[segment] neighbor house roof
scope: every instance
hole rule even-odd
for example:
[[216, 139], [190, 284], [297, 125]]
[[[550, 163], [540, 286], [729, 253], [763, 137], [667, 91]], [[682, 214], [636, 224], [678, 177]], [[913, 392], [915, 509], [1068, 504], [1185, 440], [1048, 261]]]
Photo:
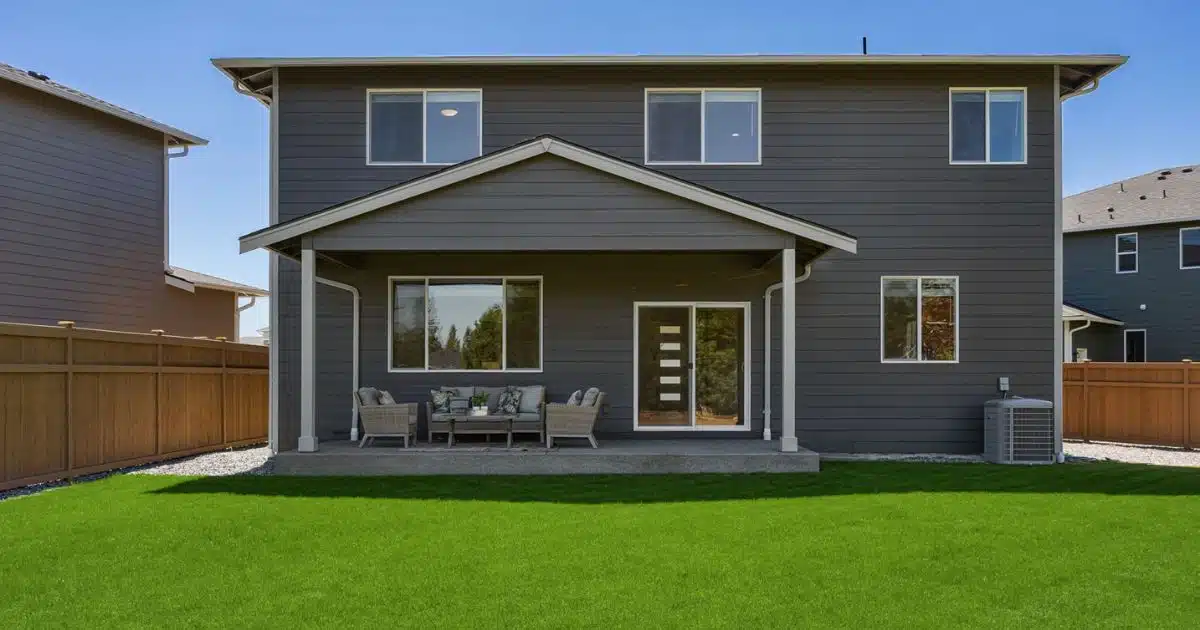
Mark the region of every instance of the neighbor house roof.
[[1063, 231], [1069, 233], [1200, 220], [1200, 165], [1187, 165], [1156, 170], [1064, 198], [1063, 206]]
[[185, 269], [180, 267], [172, 266], [168, 275], [197, 287], [231, 292], [247, 296], [264, 297], [269, 296], [269, 292], [263, 289], [222, 278]]
[[954, 65], [1058, 65], [1061, 95], [1065, 96], [1079, 92], [1104, 75], [1114, 70], [1127, 60], [1126, 56], [1109, 54], [1089, 55], [885, 55], [732, 54], [728, 55], [554, 55], [514, 56], [502, 55], [468, 56], [224, 58], [212, 59], [213, 64], [232, 79], [239, 90], [267, 103], [273, 97], [272, 67], [431, 66], [532, 66], [633, 65], [864, 65], [870, 64], [887, 65], [949, 64]]
[[1123, 326], [1124, 322], [1066, 303], [1062, 304], [1062, 317], [1064, 321], [1088, 321], [1105, 324]]
[[852, 253], [857, 252], [857, 240], [847, 233], [808, 221], [756, 204], [551, 136], [541, 136], [531, 140], [445, 168], [401, 184], [242, 236], [240, 240], [242, 253], [264, 247], [277, 249], [278, 245], [306, 234], [421, 195], [545, 154], [550, 154], [774, 229]]
[[207, 140], [154, 120], [54, 81], [45, 75], [20, 69], [0, 62], [0, 78], [59, 97], [84, 106], [162, 133], [167, 136], [169, 143], [174, 146], [200, 146], [209, 144]]

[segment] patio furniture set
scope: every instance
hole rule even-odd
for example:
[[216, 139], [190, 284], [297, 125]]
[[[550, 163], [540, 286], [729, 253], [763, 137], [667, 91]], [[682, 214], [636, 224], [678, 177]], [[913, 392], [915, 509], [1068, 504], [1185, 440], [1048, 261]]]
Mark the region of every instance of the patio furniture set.
[[[447, 435], [447, 446], [453, 447], [458, 435], [505, 435], [507, 447], [511, 448], [514, 434], [536, 434], [548, 449], [553, 447], [555, 438], [586, 438], [594, 449], [599, 447], [594, 435], [595, 424], [605, 402], [605, 394], [596, 388], [574, 392], [566, 403], [545, 403], [545, 386], [491, 387], [476, 386], [442, 387], [430, 392], [431, 401], [424, 403], [428, 442], [432, 444], [436, 434]], [[404, 448], [417, 441], [421, 403], [397, 403], [388, 392], [364, 386], [354, 393], [354, 402], [364, 431], [358, 447], [370, 445], [378, 438], [402, 438]]]

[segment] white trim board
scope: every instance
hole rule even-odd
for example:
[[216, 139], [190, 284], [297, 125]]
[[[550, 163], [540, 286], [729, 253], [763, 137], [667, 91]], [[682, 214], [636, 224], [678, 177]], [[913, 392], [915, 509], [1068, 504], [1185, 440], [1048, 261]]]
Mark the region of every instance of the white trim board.
[[240, 251], [244, 253], [279, 243], [351, 219], [544, 154], [549, 154], [713, 208], [750, 221], [851, 253], [857, 253], [857, 239], [813, 223], [774, 212], [744, 201], [551, 137], [541, 137], [440, 171], [430, 176], [397, 186], [279, 225], [243, 236], [240, 240]]

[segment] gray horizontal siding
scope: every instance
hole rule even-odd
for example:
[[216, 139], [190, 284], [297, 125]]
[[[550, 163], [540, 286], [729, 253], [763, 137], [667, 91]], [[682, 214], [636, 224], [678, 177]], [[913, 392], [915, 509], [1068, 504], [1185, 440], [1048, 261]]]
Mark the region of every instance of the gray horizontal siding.
[[[1066, 301], [1124, 322], [1127, 329], [1147, 329], [1147, 359], [1151, 361], [1175, 361], [1185, 358], [1200, 359], [1200, 269], [1180, 270], [1179, 265], [1179, 227], [1200, 227], [1200, 222], [1065, 234], [1064, 239], [1064, 293]], [[1115, 274], [1115, 234], [1137, 231], [1139, 248], [1139, 271], [1132, 274]], [[1118, 332], [1115, 341], [1084, 330], [1084, 339], [1103, 349], [1098, 354], [1089, 350], [1091, 360], [1123, 360], [1123, 342]]]
[[49, 324], [68, 318], [83, 326], [146, 331], [158, 327], [177, 332], [164, 321], [162, 309], [167, 288], [163, 278], [163, 198], [165, 182], [163, 170], [163, 138], [160, 134], [31, 89], [0, 82], [0, 230], [0, 320]]
[[[982, 403], [993, 393], [997, 376], [1010, 376], [1019, 394], [1042, 397], [1052, 396], [1054, 315], [1054, 116], [1053, 71], [1050, 67], [802, 68], [798, 67], [503, 69], [480, 73], [470, 68], [281, 70], [279, 93], [279, 212], [283, 221], [431, 172], [426, 167], [369, 167], [365, 165], [365, 89], [373, 87], [482, 87], [485, 153], [548, 133], [639, 164], [643, 153], [643, 87], [744, 86], [763, 89], [763, 164], [754, 166], [694, 166], [662, 168], [664, 172], [800, 217], [850, 232], [860, 240], [858, 256], [834, 252], [822, 259], [798, 296], [800, 434], [802, 442], [819, 450], [980, 451]], [[886, 274], [958, 274], [963, 299], [961, 363], [952, 366], [880, 365], [878, 276]], [[967, 85], [1029, 86], [1029, 164], [1016, 166], [949, 166], [948, 161], [948, 87]], [[295, 265], [281, 264], [282, 313], [297, 313]], [[285, 363], [293, 356], [287, 331], [279, 347]]]
[[318, 231], [313, 236], [313, 248], [325, 250], [438, 251], [587, 250], [687, 250], [694, 249], [745, 250], [779, 249], [793, 244], [791, 235], [553, 156], [541, 156]]

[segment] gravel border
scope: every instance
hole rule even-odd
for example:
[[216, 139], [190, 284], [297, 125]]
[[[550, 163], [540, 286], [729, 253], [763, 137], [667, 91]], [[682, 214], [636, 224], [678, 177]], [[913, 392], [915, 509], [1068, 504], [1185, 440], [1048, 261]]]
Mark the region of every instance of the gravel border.
[[1109, 461], [1166, 466], [1189, 467], [1200, 467], [1200, 451], [1178, 448], [1103, 442], [1086, 442], [1064, 441], [1064, 451], [1070, 461]]
[[273, 463], [269, 447], [257, 446], [245, 448], [225, 450], [177, 459], [124, 468], [78, 477], [72, 482], [61, 480], [26, 486], [0, 492], [0, 501], [28, 496], [76, 484], [100, 480], [115, 475], [128, 474], [201, 476], [256, 475], [268, 475], [273, 473]]

